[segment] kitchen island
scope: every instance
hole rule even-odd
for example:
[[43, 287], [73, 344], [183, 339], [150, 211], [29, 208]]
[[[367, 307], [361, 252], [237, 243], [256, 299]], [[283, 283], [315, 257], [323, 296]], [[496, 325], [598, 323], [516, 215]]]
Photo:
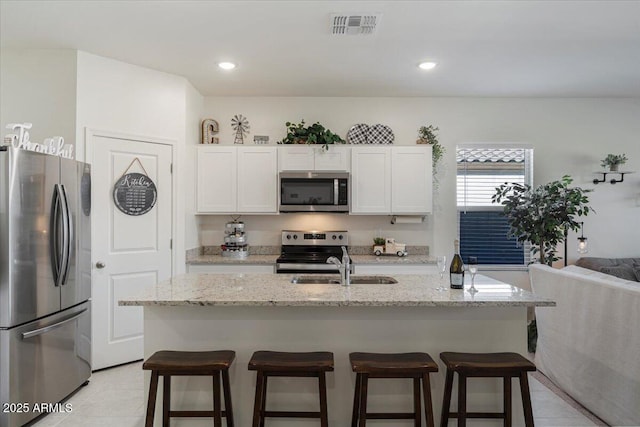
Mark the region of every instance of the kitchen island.
[[[291, 283], [292, 275], [260, 274], [186, 274], [148, 288], [144, 294], [121, 300], [119, 305], [144, 306], [145, 358], [160, 349], [183, 350], [232, 349], [237, 355], [230, 372], [236, 426], [250, 426], [256, 374], [247, 370], [247, 363], [255, 350], [300, 351], [330, 351], [334, 353], [336, 371], [328, 375], [329, 420], [332, 426], [349, 426], [355, 376], [349, 367], [348, 354], [355, 351], [386, 352], [426, 351], [437, 361], [441, 351], [484, 352], [513, 351], [526, 354], [526, 306], [554, 306], [552, 301], [539, 298], [527, 291], [481, 276], [476, 277], [477, 293], [473, 294], [466, 289], [440, 292], [435, 289], [441, 282], [448, 282], [448, 276], [441, 280], [438, 275], [393, 275], [398, 284], [362, 284], [345, 287], [334, 284], [307, 284]], [[317, 410], [317, 382], [310, 379], [284, 378], [270, 381], [267, 403], [268, 410]], [[376, 412], [411, 410], [411, 381], [393, 380], [376, 380], [370, 384], [369, 409]], [[211, 404], [211, 378], [184, 377], [172, 380], [172, 406], [177, 409], [209, 408]], [[468, 391], [468, 410], [501, 410], [501, 383], [492, 379], [470, 380]], [[444, 370], [441, 364], [441, 372], [431, 375], [435, 417], [439, 417], [444, 381]], [[316, 420], [271, 419], [267, 421], [268, 427], [289, 426], [317, 426]], [[514, 393], [514, 425], [523, 425], [519, 393]], [[192, 421], [189, 426], [210, 425], [210, 420]], [[474, 425], [497, 425], [495, 421], [487, 420]]]

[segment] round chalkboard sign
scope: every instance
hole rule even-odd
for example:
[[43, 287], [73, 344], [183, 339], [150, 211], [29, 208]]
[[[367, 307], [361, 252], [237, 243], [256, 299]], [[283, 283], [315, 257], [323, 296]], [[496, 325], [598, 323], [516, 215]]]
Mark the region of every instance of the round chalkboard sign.
[[153, 181], [146, 175], [139, 173], [128, 173], [119, 178], [114, 187], [113, 198], [116, 206], [119, 210], [128, 215], [135, 216], [143, 215], [151, 210], [157, 201], [157, 189]]

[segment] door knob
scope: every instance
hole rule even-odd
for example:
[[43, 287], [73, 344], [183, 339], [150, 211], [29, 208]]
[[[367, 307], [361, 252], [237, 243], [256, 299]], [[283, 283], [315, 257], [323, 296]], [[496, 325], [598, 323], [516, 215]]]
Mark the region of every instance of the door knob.
[[99, 269], [103, 269], [105, 266], [104, 262], [98, 261], [95, 266]]

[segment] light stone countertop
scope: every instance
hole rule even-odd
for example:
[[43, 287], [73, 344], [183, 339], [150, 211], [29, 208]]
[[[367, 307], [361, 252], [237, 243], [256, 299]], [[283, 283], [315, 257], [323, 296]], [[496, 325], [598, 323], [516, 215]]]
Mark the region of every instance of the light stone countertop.
[[[280, 254], [272, 255], [254, 255], [250, 254], [246, 259], [239, 259], [224, 257], [220, 255], [197, 255], [188, 259], [186, 263], [190, 265], [271, 265], [275, 265], [277, 259]], [[355, 265], [410, 265], [435, 264], [435, 259], [427, 255], [409, 255], [404, 257], [400, 257], [393, 255], [385, 256], [363, 255], [350, 255]]]
[[[447, 290], [440, 292], [435, 289], [441, 281], [438, 275], [393, 275], [398, 284], [352, 284], [349, 288], [336, 284], [293, 284], [290, 280], [297, 275], [283, 274], [215, 274], [192, 273], [176, 276], [146, 289], [144, 293], [119, 300], [119, 305], [134, 306], [337, 306], [385, 306], [466, 307], [500, 307], [555, 306], [555, 302], [538, 297], [528, 291], [479, 275], [475, 276], [478, 292], [473, 295], [466, 290]], [[448, 274], [441, 282], [448, 287]], [[328, 277], [336, 278], [335, 274]]]

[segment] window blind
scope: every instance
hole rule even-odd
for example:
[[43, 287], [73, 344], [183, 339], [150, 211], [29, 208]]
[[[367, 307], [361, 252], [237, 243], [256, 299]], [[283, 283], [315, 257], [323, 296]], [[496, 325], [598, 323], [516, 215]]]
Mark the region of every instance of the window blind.
[[510, 227], [506, 218], [502, 213], [503, 205], [491, 203], [491, 198], [495, 193], [495, 187], [505, 183], [532, 184], [532, 169], [533, 149], [527, 146], [507, 145], [489, 145], [471, 144], [458, 146], [456, 151], [457, 161], [457, 193], [458, 219], [461, 255], [466, 262], [469, 256], [477, 256], [479, 264], [527, 264], [530, 257], [529, 245], [519, 244], [516, 239], [508, 237]]

